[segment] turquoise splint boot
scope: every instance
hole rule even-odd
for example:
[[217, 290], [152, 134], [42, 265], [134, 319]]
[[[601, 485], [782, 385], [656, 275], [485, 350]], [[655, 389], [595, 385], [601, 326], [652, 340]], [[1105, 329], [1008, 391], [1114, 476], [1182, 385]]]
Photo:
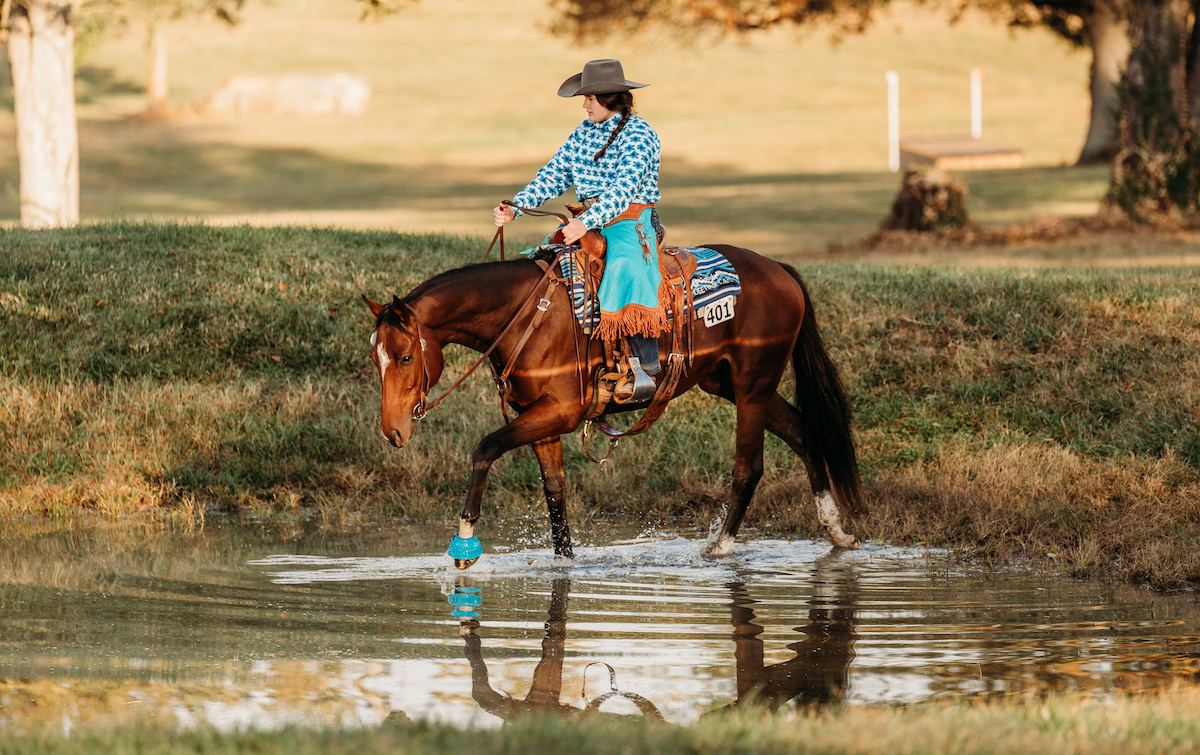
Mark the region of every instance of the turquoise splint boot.
[[482, 545], [478, 538], [474, 536], [465, 540], [456, 534], [451, 541], [447, 554], [454, 559], [455, 567], [460, 570], [468, 569], [477, 561], [482, 554]]

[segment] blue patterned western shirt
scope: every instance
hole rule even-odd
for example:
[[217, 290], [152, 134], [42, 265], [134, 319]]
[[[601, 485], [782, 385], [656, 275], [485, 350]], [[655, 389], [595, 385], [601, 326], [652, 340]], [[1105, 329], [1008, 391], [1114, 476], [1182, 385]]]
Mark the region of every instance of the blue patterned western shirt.
[[515, 204], [532, 208], [558, 196], [573, 185], [579, 198], [597, 197], [595, 203], [579, 218], [588, 228], [600, 228], [626, 211], [632, 203], [648, 204], [659, 200], [658, 178], [660, 167], [660, 143], [658, 135], [641, 116], [632, 115], [628, 123], [600, 160], [594, 160], [594, 155], [603, 147], [622, 118], [619, 112], [602, 123], [586, 120], [576, 128], [547, 164], [539, 170], [533, 181], [513, 198]]

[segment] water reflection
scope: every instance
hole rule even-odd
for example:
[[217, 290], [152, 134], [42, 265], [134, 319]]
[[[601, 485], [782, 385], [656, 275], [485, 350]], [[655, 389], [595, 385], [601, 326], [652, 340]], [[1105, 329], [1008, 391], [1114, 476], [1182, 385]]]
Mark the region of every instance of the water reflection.
[[666, 537], [580, 547], [569, 569], [555, 563], [548, 548], [488, 553], [468, 579], [457, 575], [444, 557], [443, 533], [286, 541], [262, 532], [214, 528], [203, 534], [105, 537], [91, 532], [0, 543], [0, 724], [74, 726], [144, 717], [229, 728], [301, 722], [371, 726], [389, 717], [427, 718], [490, 727], [531, 711], [659, 717], [683, 725], [713, 711], [755, 703], [773, 709], [833, 704], [896, 703], [1059, 690], [1105, 695], [1114, 690], [1152, 689], [1200, 679], [1200, 614], [1192, 597], [1153, 594], [1135, 587], [1042, 579], [1030, 574], [957, 572], [914, 551], [882, 547], [830, 557], [827, 546], [803, 541], [745, 541], [733, 560], [704, 559], [704, 542]]
[[[754, 600], [746, 582], [731, 582], [726, 585], [730, 595], [729, 620], [733, 630], [736, 699], [721, 710], [753, 704], [773, 710], [789, 704], [817, 706], [844, 700], [854, 653], [858, 582], [854, 566], [833, 553], [818, 560], [814, 566], [808, 623], [793, 630], [804, 637], [786, 646], [795, 656], [786, 661], [767, 663], [763, 638], [764, 627], [755, 622]], [[472, 697], [483, 710], [507, 721], [519, 716], [550, 711], [566, 716], [596, 711], [611, 697], [631, 701], [641, 714], [661, 720], [664, 716], [650, 699], [618, 688], [616, 669], [604, 662], [594, 662], [583, 668], [585, 708], [561, 702], [571, 580], [561, 578], [553, 580], [540, 658], [534, 670], [530, 690], [523, 700], [497, 691], [491, 685], [475, 615], [463, 618], [460, 627], [472, 673]], [[609, 690], [590, 700], [586, 695], [587, 671], [597, 664], [608, 670]], [[463, 586], [462, 579], [450, 597], [456, 617], [462, 614], [457, 596], [476, 594], [480, 589]]]
[[616, 671], [605, 663], [609, 676], [609, 690], [590, 701], [582, 708], [561, 702], [570, 587], [570, 580], [566, 578], [553, 579], [544, 637], [541, 646], [541, 656], [534, 670], [530, 690], [523, 700], [493, 690], [482, 650], [482, 639], [476, 631], [480, 624], [472, 618], [465, 618], [460, 625], [460, 633], [464, 640], [464, 651], [471, 668], [472, 697], [483, 710], [506, 721], [525, 715], [549, 712], [567, 716], [598, 712], [602, 704], [614, 696], [633, 702], [642, 714], [662, 721], [662, 715], [651, 701], [635, 693], [619, 691], [616, 684]]
[[[614, 695], [633, 702], [644, 715], [662, 720], [658, 707], [641, 695], [617, 690], [617, 671], [606, 664], [610, 689], [581, 708], [563, 703], [563, 662], [566, 656], [566, 611], [570, 602], [571, 580], [561, 577], [551, 583], [550, 608], [546, 622], [546, 635], [541, 642], [541, 656], [533, 672], [533, 683], [523, 701], [494, 690], [488, 677], [481, 637], [475, 631], [480, 624], [472, 619], [464, 619], [459, 629], [463, 639], [463, 650], [470, 665], [470, 695], [483, 710], [507, 721], [526, 715], [549, 712], [565, 715], [599, 712], [600, 706]], [[588, 670], [583, 669], [585, 678]]]
[[755, 622], [754, 601], [745, 582], [736, 582], [728, 585], [732, 594], [730, 612], [735, 648], [737, 699], [729, 707], [738, 707], [751, 703], [765, 706], [773, 710], [790, 703], [813, 706], [843, 701], [848, 686], [850, 666], [855, 656], [855, 613], [857, 604], [858, 582], [854, 567], [840, 558], [841, 554], [835, 553], [816, 561], [813, 574], [813, 590], [807, 624], [794, 629], [805, 637], [786, 646], [795, 656], [788, 660], [772, 664], [766, 662], [762, 635], [765, 629]]

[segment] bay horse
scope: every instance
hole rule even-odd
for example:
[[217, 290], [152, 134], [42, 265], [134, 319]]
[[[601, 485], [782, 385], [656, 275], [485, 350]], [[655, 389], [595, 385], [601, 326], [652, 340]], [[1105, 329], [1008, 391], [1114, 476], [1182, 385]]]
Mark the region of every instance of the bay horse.
[[[543, 298], [544, 318], [521, 348], [522, 330], [509, 325], [539, 315], [525, 304], [541, 290], [544, 269], [531, 259], [472, 264], [439, 274], [385, 305], [363, 297], [375, 317], [371, 356], [382, 382], [380, 430], [390, 444], [400, 449], [414, 436], [415, 420], [424, 416], [428, 392], [443, 374], [443, 347], [455, 343], [488, 355], [496, 376], [510, 370], [508, 404], [517, 416], [483, 438], [473, 452], [470, 479], [460, 517], [459, 538], [476, 542], [475, 558], [454, 558], [459, 569], [473, 565], [479, 551], [474, 535], [490, 467], [503, 453], [529, 444], [540, 463], [555, 556], [573, 558], [565, 501], [562, 436], [574, 432], [584, 421], [591, 386], [580, 378], [580, 357], [584, 376], [605, 361], [601, 342], [584, 337], [574, 318], [569, 292], [559, 285]], [[764, 430], [776, 434], [803, 460], [816, 501], [818, 518], [836, 548], [857, 548], [858, 540], [843, 530], [837, 500], [853, 515], [864, 510], [848, 397], [821, 337], [807, 290], [796, 269], [743, 248], [710, 244], [734, 266], [742, 288], [733, 318], [706, 328], [702, 320], [693, 328], [692, 360], [684, 368], [674, 396], [695, 387], [736, 404], [736, 441], [731, 490], [721, 530], [708, 555], [728, 556], [763, 470]], [[790, 358], [796, 376], [795, 406], [787, 401], [776, 390]], [[666, 372], [668, 337], [660, 338], [661, 361]], [[628, 405], [609, 405], [612, 412], [627, 411]], [[517, 351], [515, 364], [507, 366], [507, 356]]]

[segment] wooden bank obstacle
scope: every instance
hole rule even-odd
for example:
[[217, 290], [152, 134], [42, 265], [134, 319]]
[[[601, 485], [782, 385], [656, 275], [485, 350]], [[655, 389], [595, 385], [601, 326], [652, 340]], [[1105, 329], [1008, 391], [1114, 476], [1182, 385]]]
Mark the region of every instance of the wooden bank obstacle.
[[982, 139], [982, 69], [974, 67], [971, 71], [971, 131], [969, 135], [941, 137], [920, 137], [901, 140], [899, 128], [899, 75], [894, 71], [889, 71], [884, 75], [888, 85], [888, 148], [889, 170], [896, 173], [902, 168], [928, 166], [941, 170], [975, 170], [1020, 168], [1023, 163], [1023, 155], [1021, 151], [987, 142]]

